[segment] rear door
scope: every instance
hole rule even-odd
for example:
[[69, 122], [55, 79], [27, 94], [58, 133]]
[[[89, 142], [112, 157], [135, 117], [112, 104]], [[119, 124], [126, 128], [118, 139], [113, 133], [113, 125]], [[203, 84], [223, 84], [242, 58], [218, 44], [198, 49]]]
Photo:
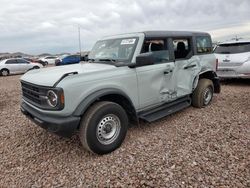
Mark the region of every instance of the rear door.
[[19, 73], [19, 65], [16, 59], [10, 59], [6, 61], [5, 64], [6, 68], [10, 71], [11, 74], [14, 74]]
[[174, 68], [174, 63], [169, 51], [169, 40], [166, 38], [156, 38], [152, 39], [146, 39], [143, 46], [142, 53], [146, 53], [150, 52], [154, 54], [155, 64], [139, 67], [136, 68], [137, 77], [138, 81], [138, 88], [140, 108], [144, 109], [159, 105], [171, 100], [175, 99], [175, 93], [171, 90], [171, 86], [170, 86], [173, 72]]
[[199, 59], [197, 56], [194, 56], [193, 47], [193, 42], [192, 37], [187, 37], [183, 37], [173, 38], [172, 40], [172, 44], [174, 49], [175, 63], [175, 68], [173, 72], [173, 76], [172, 83], [174, 89], [177, 93], [177, 97], [181, 97], [192, 93], [194, 80], [195, 78], [201, 70], [201, 67]]

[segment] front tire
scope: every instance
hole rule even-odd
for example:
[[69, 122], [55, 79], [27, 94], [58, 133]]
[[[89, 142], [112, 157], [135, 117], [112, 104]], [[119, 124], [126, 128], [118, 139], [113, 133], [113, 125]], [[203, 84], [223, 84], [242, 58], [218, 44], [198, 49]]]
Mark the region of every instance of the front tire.
[[206, 106], [209, 105], [212, 100], [213, 96], [214, 90], [213, 82], [211, 80], [207, 79], [200, 79], [197, 86], [192, 95], [192, 104], [194, 107], [201, 108]]
[[128, 122], [128, 118], [126, 113], [124, 109], [119, 105], [115, 103], [106, 101], [101, 101], [103, 102], [98, 102], [91, 106], [87, 111], [83, 117], [80, 124], [79, 137], [82, 144], [84, 148], [94, 153], [100, 154], [104, 154], [112, 152], [120, 146], [125, 138], [127, 132]]

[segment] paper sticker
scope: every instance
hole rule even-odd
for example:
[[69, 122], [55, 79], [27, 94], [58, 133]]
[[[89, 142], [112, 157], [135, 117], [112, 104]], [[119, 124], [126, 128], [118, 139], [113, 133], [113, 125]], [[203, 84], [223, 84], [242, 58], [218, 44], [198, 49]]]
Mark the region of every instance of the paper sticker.
[[134, 38], [130, 39], [124, 39], [121, 41], [121, 45], [123, 45], [134, 44], [136, 40], [137, 39]]

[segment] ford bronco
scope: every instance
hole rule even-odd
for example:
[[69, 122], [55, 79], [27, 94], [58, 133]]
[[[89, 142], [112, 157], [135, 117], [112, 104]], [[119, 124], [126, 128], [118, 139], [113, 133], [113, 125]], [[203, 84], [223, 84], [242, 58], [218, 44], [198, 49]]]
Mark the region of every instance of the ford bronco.
[[148, 31], [107, 37], [96, 42], [86, 61], [74, 65], [54, 67], [30, 71], [21, 77], [22, 95], [21, 111], [29, 118], [43, 128], [62, 136], [69, 136], [77, 132], [83, 147], [92, 152], [99, 154], [109, 153], [121, 145], [125, 137], [129, 123], [137, 123], [141, 120], [152, 122], [192, 105], [199, 108], [209, 105], [215, 93], [220, 93], [220, 84], [216, 72], [216, 59], [212, 51], [212, 42], [209, 33], [200, 32], [167, 31]]

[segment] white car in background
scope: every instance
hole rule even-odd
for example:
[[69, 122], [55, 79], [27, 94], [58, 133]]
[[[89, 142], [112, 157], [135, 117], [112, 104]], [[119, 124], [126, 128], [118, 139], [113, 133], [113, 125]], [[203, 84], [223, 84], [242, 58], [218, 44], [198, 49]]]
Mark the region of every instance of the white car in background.
[[250, 40], [244, 40], [236, 39], [238, 40], [224, 42], [217, 45], [214, 50], [214, 55], [215, 53], [217, 60], [218, 58], [218, 66], [217, 75], [221, 78], [250, 78]]
[[0, 75], [4, 76], [8, 76], [10, 74], [18, 74], [27, 72], [29, 70], [34, 69], [38, 69], [44, 67], [41, 64], [37, 63], [32, 63], [24, 59], [20, 58], [10, 58], [12, 59], [7, 59], [0, 61]]
[[47, 57], [43, 57], [38, 60], [43, 60], [41, 61], [45, 62], [46, 65], [49, 65], [47, 64], [51, 65], [55, 65], [55, 60], [59, 57], [55, 56], [45, 56]]

